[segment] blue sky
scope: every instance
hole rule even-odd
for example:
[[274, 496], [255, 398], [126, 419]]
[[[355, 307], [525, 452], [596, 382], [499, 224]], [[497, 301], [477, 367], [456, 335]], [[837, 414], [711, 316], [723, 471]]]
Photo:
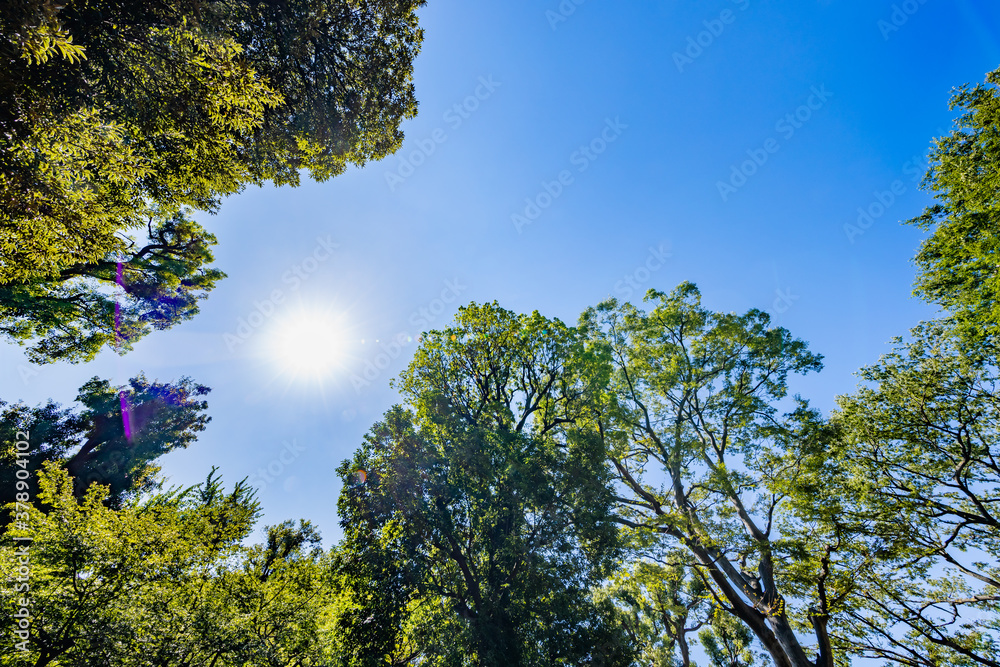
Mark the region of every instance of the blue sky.
[[[611, 295], [638, 301], [646, 288], [668, 290], [687, 279], [700, 285], [707, 306], [724, 311], [762, 308], [826, 358], [824, 372], [797, 380], [794, 388], [826, 411], [857, 383], [852, 373], [887, 350], [887, 342], [934, 312], [910, 296], [919, 231], [899, 224], [932, 201], [917, 187], [930, 139], [950, 128], [949, 91], [1000, 66], [1000, 6], [972, 0], [887, 2], [723, 0], [697, 3], [578, 0], [460, 2], [432, 0], [420, 15], [427, 36], [414, 73], [420, 114], [404, 126], [407, 140], [398, 154], [323, 183], [305, 182], [300, 188], [252, 188], [225, 201], [219, 214], [201, 219], [218, 236], [217, 265], [229, 274], [190, 323], [149, 336], [124, 358], [108, 352], [87, 365], [31, 366], [13, 344], [0, 349], [2, 395], [7, 400], [71, 402], [82, 382], [96, 374], [121, 384], [140, 371], [164, 381], [187, 375], [211, 387], [209, 428], [195, 445], [164, 457], [164, 471], [174, 483], [196, 483], [216, 464], [230, 483], [268, 467], [278, 471], [260, 490], [267, 523], [300, 516], [317, 522], [329, 544], [339, 536], [335, 510], [339, 484], [333, 471], [360, 444], [363, 434], [397, 399], [388, 381], [407, 365], [420, 330], [446, 325], [457, 307], [475, 299], [574, 322], [583, 309]], [[277, 333], [299, 314], [321, 312], [336, 323], [342, 352], [336, 372], [322, 379], [296, 377], [281, 366]]]

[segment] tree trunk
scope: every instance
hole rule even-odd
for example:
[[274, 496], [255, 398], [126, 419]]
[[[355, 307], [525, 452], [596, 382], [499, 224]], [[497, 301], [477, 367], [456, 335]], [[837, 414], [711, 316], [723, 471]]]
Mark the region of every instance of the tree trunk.
[[690, 667], [691, 663], [690, 662], [689, 647], [686, 638], [686, 634], [683, 630], [678, 637], [678, 645], [681, 653], [682, 667]]

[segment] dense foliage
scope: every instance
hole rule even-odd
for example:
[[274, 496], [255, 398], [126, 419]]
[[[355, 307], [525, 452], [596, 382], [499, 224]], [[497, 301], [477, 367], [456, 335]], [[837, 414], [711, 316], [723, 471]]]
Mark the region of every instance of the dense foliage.
[[[285, 665], [320, 664], [320, 615], [329, 576], [315, 530], [306, 522], [295, 528], [290, 522], [269, 528], [265, 545], [242, 547], [260, 512], [251, 489], [241, 482], [227, 492], [213, 473], [200, 486], [161, 492], [117, 510], [109, 508], [101, 486], [93, 485], [79, 498], [67, 473], [56, 465], [48, 462], [39, 472], [39, 506], [30, 510], [27, 530], [15, 526], [3, 536], [0, 574], [13, 582], [18, 563], [14, 556], [18, 536], [30, 536], [30, 589], [32, 618], [30, 652], [4, 650], [1, 664], [86, 666], [181, 665]], [[6, 641], [12, 637], [18, 598], [6, 590], [0, 600], [3, 613], [0, 626]]]
[[[115, 388], [107, 381], [95, 377], [80, 388], [77, 400], [82, 410], [64, 409], [52, 401], [32, 408], [22, 403], [7, 405], [0, 403], [0, 506], [14, 501], [16, 472], [23, 469], [31, 479], [47, 461], [61, 464], [72, 478], [76, 495], [80, 498], [94, 482], [106, 485], [106, 500], [117, 508], [128, 498], [152, 488], [159, 468], [154, 460], [178, 447], [183, 448], [192, 443], [210, 420], [205, 413], [208, 404], [199, 398], [210, 391], [186, 378], [177, 383], [151, 382], [140, 375], [124, 387]], [[21, 453], [15, 446], [18, 432], [26, 433], [27, 450]]]
[[934, 193], [938, 202], [910, 222], [932, 233], [923, 243], [915, 259], [921, 269], [917, 282], [917, 293], [944, 307], [962, 322], [965, 335], [976, 336], [986, 331], [996, 334], [1000, 320], [1000, 159], [1000, 69], [987, 74], [986, 83], [961, 87], [952, 98], [951, 106], [962, 111], [950, 135], [937, 139], [930, 156], [931, 166], [922, 185]]
[[210, 249], [216, 238], [182, 212], [169, 216], [151, 213], [147, 228], [147, 241], [141, 246], [131, 241], [116, 259], [106, 259], [65, 269], [52, 279], [0, 285], [0, 333], [17, 343], [29, 344], [28, 357], [37, 364], [65, 360], [73, 362], [90, 360], [105, 346], [124, 352], [131, 349], [132, 343], [155, 329], [166, 329], [197, 314], [198, 304], [224, 275], [220, 270], [206, 267], [213, 259]]
[[[33, 350], [36, 360], [89, 360], [104, 342], [141, 337], [150, 326], [163, 329], [195, 313], [194, 304], [223, 275], [217, 270], [201, 270], [214, 239], [182, 215], [182, 207], [214, 212], [223, 197], [254, 183], [297, 184], [303, 170], [320, 181], [394, 152], [402, 142], [401, 121], [416, 114], [411, 67], [422, 38], [414, 13], [423, 0], [379, 2], [294, 0], [285, 2], [167, 1], [125, 3], [102, 0], [70, 0], [63, 2], [0, 2], [0, 294], [0, 331], [18, 341], [41, 337]], [[108, 282], [117, 263], [124, 263], [132, 316], [113, 334], [108, 295], [82, 276]], [[148, 227], [148, 245], [132, 238]]]
[[[918, 253], [917, 293], [944, 308], [939, 319], [919, 324], [885, 356], [859, 373], [863, 384], [826, 417], [789, 392], [790, 377], [820, 371], [822, 358], [760, 311], [714, 313], [691, 283], [645, 294], [646, 309], [611, 299], [585, 311], [576, 326], [488, 303], [463, 306], [450, 326], [423, 334], [411, 363], [395, 383], [402, 400], [369, 430], [356, 452], [337, 468], [342, 541], [325, 550], [311, 522], [279, 522], [250, 539], [262, 510], [245, 479], [226, 490], [214, 468], [201, 485], [169, 489], [158, 475], [158, 457], [192, 444], [208, 424], [206, 388], [186, 378], [168, 384], [137, 377], [121, 388], [95, 377], [80, 388], [76, 407], [0, 403], [0, 633], [17, 648], [0, 652], [0, 665], [143, 667], [481, 667], [558, 665], [688, 667], [705, 658], [712, 667], [844, 667], [857, 659], [917, 667], [1000, 667], [1000, 382], [996, 190], [1000, 182], [1000, 69], [981, 86], [960, 88], [952, 103], [963, 110], [954, 132], [936, 142], [926, 183], [939, 201], [914, 221], [931, 232]], [[0, 201], [0, 333], [29, 347], [35, 361], [88, 360], [107, 344], [124, 351], [138, 337], [190, 317], [222, 273], [211, 267], [213, 238], [185, 207], [209, 210], [248, 183], [295, 183], [302, 168], [321, 180], [397, 148], [399, 121], [415, 111], [409, 71], [421, 37], [413, 12], [422, 2], [288, 1], [111, 3], [104, 0], [0, 4]]]
[[427, 606], [456, 634], [431, 656], [426, 646], [415, 646], [411, 658], [458, 665], [542, 665], [560, 662], [628, 665], [630, 652], [623, 637], [588, 593], [613, 567], [617, 541], [600, 444], [587, 429], [595, 388], [582, 373], [587, 354], [580, 332], [536, 315], [522, 317], [491, 304], [460, 309], [454, 327], [428, 334], [399, 384], [413, 411], [397, 407], [373, 428], [364, 447], [338, 470], [345, 485], [339, 508], [351, 544], [375, 544], [394, 553], [394, 564], [410, 589], [408, 614], [424, 613]]

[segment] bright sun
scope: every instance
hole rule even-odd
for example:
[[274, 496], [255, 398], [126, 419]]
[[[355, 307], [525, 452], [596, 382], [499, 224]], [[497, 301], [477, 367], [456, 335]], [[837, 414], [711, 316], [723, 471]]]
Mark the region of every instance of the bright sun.
[[274, 358], [284, 371], [298, 377], [306, 376], [321, 377], [330, 374], [343, 360], [345, 349], [342, 324], [336, 317], [318, 310], [305, 310], [282, 319], [274, 331], [270, 343], [270, 347]]

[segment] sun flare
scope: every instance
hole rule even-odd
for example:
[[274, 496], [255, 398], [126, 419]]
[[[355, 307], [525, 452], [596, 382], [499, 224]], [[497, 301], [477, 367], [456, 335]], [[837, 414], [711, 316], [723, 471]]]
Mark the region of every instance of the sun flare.
[[288, 317], [277, 326], [273, 334], [270, 346], [272, 355], [283, 370], [296, 376], [319, 377], [326, 376], [335, 370], [344, 361], [345, 347], [342, 324], [336, 316], [320, 311], [306, 310]]

